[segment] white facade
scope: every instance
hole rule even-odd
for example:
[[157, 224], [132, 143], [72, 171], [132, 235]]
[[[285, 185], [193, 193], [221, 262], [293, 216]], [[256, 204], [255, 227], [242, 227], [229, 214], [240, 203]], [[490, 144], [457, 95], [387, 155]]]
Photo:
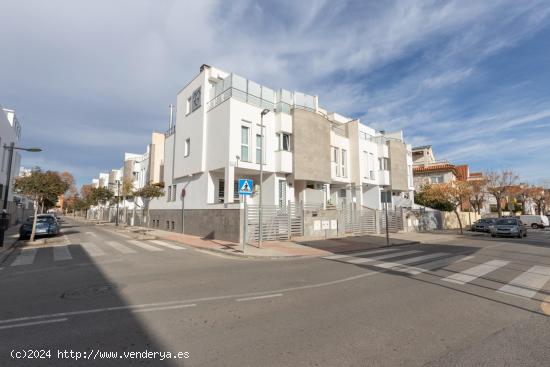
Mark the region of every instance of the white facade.
[[[326, 207], [353, 203], [375, 209], [381, 209], [381, 190], [385, 187], [392, 188], [392, 178], [404, 177], [405, 187], [401, 184], [399, 190], [391, 190], [395, 196], [394, 205], [410, 206], [413, 188], [411, 147], [404, 145], [401, 132], [382, 134], [356, 120], [350, 119], [334, 113], [329, 113], [318, 106], [318, 97], [282, 90], [276, 91], [246, 79], [203, 64], [199, 74], [177, 94], [176, 124], [166, 135], [164, 147], [164, 173], [165, 197], [151, 201], [151, 209], [205, 209], [238, 208], [240, 199], [236, 191], [238, 178], [252, 178], [255, 185], [254, 195], [246, 200], [257, 205], [259, 196], [260, 159], [263, 160], [263, 205], [284, 205], [289, 201], [301, 201]], [[294, 140], [294, 109], [304, 110], [316, 116], [321, 116], [330, 128], [329, 136], [318, 140], [324, 144], [321, 148], [326, 156], [327, 167], [321, 167], [330, 175], [324, 180], [296, 179]], [[398, 142], [404, 146], [400, 172], [390, 172], [390, 141]], [[270, 110], [263, 118], [263, 133], [261, 112], [265, 109]], [[311, 144], [320, 144], [313, 135]], [[263, 135], [263, 156], [260, 143]]]
[[[2, 148], [9, 146], [12, 142], [16, 146], [19, 144], [21, 136], [21, 126], [17, 118], [14, 110], [4, 108], [0, 105], [0, 145]], [[2, 149], [1, 155], [0, 172], [0, 185], [1, 189], [0, 198], [4, 199], [4, 190], [7, 178], [9, 150], [5, 149]], [[14, 149], [11, 171], [10, 188], [12, 187], [20, 170], [21, 155]], [[9, 190], [8, 199], [9, 202], [13, 201], [13, 191]]]

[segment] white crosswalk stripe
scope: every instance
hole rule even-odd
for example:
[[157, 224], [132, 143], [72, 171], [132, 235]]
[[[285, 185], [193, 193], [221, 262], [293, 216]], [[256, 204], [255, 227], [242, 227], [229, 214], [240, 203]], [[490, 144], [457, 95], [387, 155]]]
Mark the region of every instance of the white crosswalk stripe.
[[388, 259], [389, 258], [399, 257], [413, 254], [421, 252], [422, 251], [416, 250], [411, 250], [407, 251], [404, 251], [396, 252], [389, 254], [378, 256], [366, 258], [354, 258], [350, 260], [345, 261], [346, 263], [357, 264], [361, 264], [371, 262]]
[[528, 270], [512, 280], [511, 282], [499, 289], [499, 292], [521, 296], [528, 298], [533, 298], [538, 292], [550, 279], [550, 267], [538, 266], [533, 266]]
[[11, 265], [12, 266], [28, 265], [33, 263], [38, 249], [36, 248], [23, 248], [20, 253]]
[[157, 245], [166, 247], [171, 249], [178, 250], [184, 250], [187, 248], [180, 246], [179, 246], [162, 241], [156, 240], [150, 240], [149, 242], [153, 243]]
[[389, 269], [397, 267], [404, 265], [415, 263], [430, 259], [441, 257], [448, 255], [448, 253], [435, 253], [431, 254], [425, 255], [406, 259], [398, 262], [388, 262], [375, 265], [376, 266], [382, 268]]
[[118, 242], [114, 241], [106, 241], [105, 243], [119, 252], [124, 254], [135, 253], [136, 253], [136, 251], [126, 246], [125, 246]]
[[457, 256], [447, 257], [412, 267], [413, 266], [407, 266], [399, 267], [393, 270], [401, 271], [412, 275], [416, 275], [440, 268], [454, 263], [463, 261], [468, 258], [472, 258], [474, 256], [465, 257], [462, 255], [455, 255]]
[[136, 246], [146, 250], [149, 251], [162, 251], [164, 250], [147, 244], [143, 242], [135, 240], [130, 240], [128, 242]]
[[53, 247], [54, 262], [55, 261], [60, 261], [73, 259], [69, 251], [68, 246], [64, 245], [60, 246], [57, 246]]
[[498, 260], [492, 260], [487, 262], [452, 275], [443, 279], [445, 281], [454, 283], [459, 284], [465, 284], [496, 270], [508, 264], [510, 261]]
[[358, 256], [374, 254], [381, 253], [391, 252], [399, 250], [398, 248], [392, 248], [390, 249], [372, 250], [360, 252], [351, 253], [345, 254], [341, 254], [331, 255], [323, 257], [323, 259], [333, 260], [340, 259], [348, 257], [354, 257]]
[[83, 242], [81, 245], [89, 255], [93, 257], [102, 256], [106, 255], [106, 253], [96, 245], [94, 243], [88, 242]]

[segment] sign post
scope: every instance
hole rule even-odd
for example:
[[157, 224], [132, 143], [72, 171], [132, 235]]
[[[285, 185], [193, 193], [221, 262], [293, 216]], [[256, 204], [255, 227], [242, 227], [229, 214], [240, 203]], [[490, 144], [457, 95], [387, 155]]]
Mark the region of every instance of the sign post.
[[242, 251], [244, 255], [245, 252], [245, 247], [247, 240], [248, 218], [247, 197], [252, 195], [253, 181], [252, 179], [239, 179], [239, 183], [238, 186], [239, 190], [239, 194], [244, 205], [243, 224], [242, 247]]
[[382, 190], [382, 202], [384, 203], [385, 215], [386, 238], [386, 246], [390, 246], [389, 230], [388, 213], [388, 202], [391, 202], [391, 192], [389, 191], [384, 190], [383, 192]]

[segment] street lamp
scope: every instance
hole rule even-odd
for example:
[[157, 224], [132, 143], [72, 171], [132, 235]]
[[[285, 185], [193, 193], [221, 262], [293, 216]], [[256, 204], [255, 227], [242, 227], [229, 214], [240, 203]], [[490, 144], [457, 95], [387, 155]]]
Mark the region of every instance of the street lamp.
[[263, 214], [262, 201], [263, 191], [262, 187], [263, 183], [263, 168], [264, 144], [263, 139], [264, 135], [263, 130], [264, 127], [263, 122], [263, 116], [271, 111], [268, 109], [264, 109], [261, 113], [261, 120], [260, 127], [261, 131], [260, 138], [260, 144], [261, 148], [260, 155], [260, 181], [259, 188], [260, 186], [259, 207], [259, 248], [262, 244], [263, 230], [262, 216]]
[[13, 154], [13, 150], [21, 150], [31, 152], [41, 152], [43, 149], [34, 147], [30, 148], [15, 147], [15, 143], [11, 141], [10, 145], [3, 144], [4, 149], [9, 149], [9, 154], [7, 172], [7, 176], [4, 194], [4, 197], [2, 211], [0, 225], [0, 247], [3, 247], [4, 243], [5, 228], [7, 205], [10, 185]]

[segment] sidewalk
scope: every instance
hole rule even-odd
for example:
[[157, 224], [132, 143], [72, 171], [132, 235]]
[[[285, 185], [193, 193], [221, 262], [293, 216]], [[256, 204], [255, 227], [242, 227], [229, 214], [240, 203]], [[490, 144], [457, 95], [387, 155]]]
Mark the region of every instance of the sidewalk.
[[15, 245], [18, 241], [19, 237], [19, 225], [14, 225], [9, 228], [5, 232], [4, 242], [4, 246], [0, 248], [0, 265], [4, 260], [11, 252]]
[[[122, 226], [116, 227], [111, 223], [99, 224], [108, 229], [127, 233], [138, 239], [154, 238], [172, 241], [200, 249], [213, 251], [229, 255], [252, 257], [290, 258], [295, 257], [314, 257], [325, 256], [336, 253], [365, 250], [387, 246], [385, 235], [353, 236], [331, 239], [303, 240], [298, 238], [292, 241], [264, 241], [260, 249], [257, 244], [247, 245], [244, 255], [242, 251], [242, 244], [222, 240], [210, 239], [184, 234], [161, 230], [142, 227]], [[391, 234], [390, 244], [394, 246], [419, 243], [415, 233], [409, 234]]]

